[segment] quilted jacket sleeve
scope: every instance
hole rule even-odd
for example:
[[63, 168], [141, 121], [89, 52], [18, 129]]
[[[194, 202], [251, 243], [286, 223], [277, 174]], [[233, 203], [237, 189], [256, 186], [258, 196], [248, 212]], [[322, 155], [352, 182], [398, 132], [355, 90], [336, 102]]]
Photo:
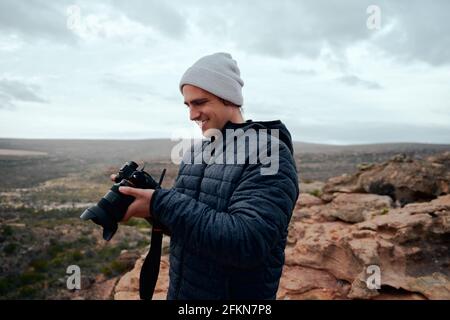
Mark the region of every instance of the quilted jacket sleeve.
[[221, 212], [187, 195], [178, 192], [174, 189], [159, 189], [154, 193], [151, 205], [152, 215], [168, 228], [177, 242], [181, 242], [188, 250], [201, 253], [223, 264], [241, 268], [251, 268], [261, 264], [273, 248], [285, 235], [298, 194], [297, 174], [293, 158], [287, 147], [281, 144], [279, 155], [279, 169], [277, 173], [272, 175], [260, 175], [261, 164], [252, 164], [247, 166], [231, 198], [227, 211]]

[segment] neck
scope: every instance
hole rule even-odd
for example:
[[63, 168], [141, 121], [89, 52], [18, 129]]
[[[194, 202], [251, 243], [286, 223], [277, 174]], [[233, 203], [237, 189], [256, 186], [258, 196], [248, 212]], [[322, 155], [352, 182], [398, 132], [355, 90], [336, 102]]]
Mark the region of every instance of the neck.
[[234, 113], [230, 120], [233, 123], [241, 123], [245, 122], [245, 121], [240, 111], [239, 110], [235, 110], [238, 111]]

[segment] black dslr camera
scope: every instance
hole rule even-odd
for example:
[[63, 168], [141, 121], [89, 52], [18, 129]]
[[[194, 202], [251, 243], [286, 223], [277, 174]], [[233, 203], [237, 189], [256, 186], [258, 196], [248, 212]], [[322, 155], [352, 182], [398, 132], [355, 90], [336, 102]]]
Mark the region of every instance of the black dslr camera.
[[111, 239], [117, 230], [118, 224], [123, 218], [130, 204], [134, 201], [134, 197], [122, 194], [118, 191], [120, 186], [127, 186], [144, 189], [156, 189], [160, 188], [166, 170], [164, 169], [161, 175], [159, 183], [157, 182], [147, 173], [143, 169], [137, 170], [138, 166], [135, 162], [129, 161], [121, 168], [115, 179], [115, 183], [104, 197], [95, 205], [85, 210], [80, 217], [82, 220], [91, 220], [95, 223], [103, 227], [103, 238], [108, 241]]

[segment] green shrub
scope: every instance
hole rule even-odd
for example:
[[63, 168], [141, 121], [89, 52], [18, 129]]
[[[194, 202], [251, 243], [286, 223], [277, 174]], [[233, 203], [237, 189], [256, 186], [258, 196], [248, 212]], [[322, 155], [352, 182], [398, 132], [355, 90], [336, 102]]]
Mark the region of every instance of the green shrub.
[[37, 286], [25, 286], [20, 288], [18, 294], [18, 298], [23, 299], [31, 299], [35, 298], [37, 294], [41, 291]]
[[13, 228], [11, 226], [5, 225], [4, 227], [3, 225], [2, 234], [3, 236], [8, 237], [13, 235]]
[[107, 247], [103, 247], [98, 253], [98, 257], [102, 259], [109, 259], [114, 258], [118, 256], [120, 252], [120, 248], [113, 246], [105, 246]]
[[126, 272], [124, 271], [128, 271], [128, 267], [126, 263], [119, 261], [115, 261], [117, 260], [113, 261], [112, 261], [110, 265], [110, 269], [116, 273], [120, 274]]
[[132, 218], [125, 223], [124, 224], [128, 226], [133, 226], [139, 228], [149, 228], [149, 223], [145, 220], [136, 218]]
[[111, 269], [109, 267], [105, 266], [101, 268], [100, 271], [102, 273], [106, 276], [108, 276], [108, 277], [112, 275], [113, 273]]
[[59, 243], [54, 243], [56, 244], [51, 244], [51, 245], [47, 250], [48, 254], [52, 257], [54, 257], [58, 255], [60, 253], [64, 251], [65, 247], [64, 245]]
[[121, 250], [128, 249], [129, 247], [129, 245], [127, 241], [122, 241], [118, 244], [118, 248]]
[[45, 276], [42, 274], [38, 273], [34, 271], [27, 271], [19, 275], [19, 281], [21, 285], [26, 285], [36, 283], [45, 279]]
[[317, 189], [312, 190], [314, 191], [309, 192], [310, 194], [316, 197], [320, 197], [321, 193], [321, 191]]
[[150, 241], [145, 239], [140, 239], [137, 244], [138, 249], [139, 248], [146, 247], [148, 244], [149, 246]]
[[59, 267], [63, 265], [64, 259], [61, 257], [57, 257], [53, 259], [52, 259], [49, 264], [53, 267]]
[[83, 255], [80, 250], [76, 250], [72, 252], [71, 257], [74, 261], [78, 261], [82, 259], [83, 257]]
[[48, 270], [48, 264], [49, 266], [48, 260], [42, 259], [36, 259], [32, 261], [31, 261], [29, 265], [29, 266], [34, 268], [36, 271], [40, 272], [44, 272]]
[[16, 284], [15, 279], [12, 277], [7, 277], [3, 278], [0, 278], [0, 296], [4, 296], [14, 288]]
[[3, 250], [6, 255], [10, 255], [16, 252], [16, 251], [18, 247], [19, 246], [15, 243], [10, 243], [6, 245], [5, 246]]

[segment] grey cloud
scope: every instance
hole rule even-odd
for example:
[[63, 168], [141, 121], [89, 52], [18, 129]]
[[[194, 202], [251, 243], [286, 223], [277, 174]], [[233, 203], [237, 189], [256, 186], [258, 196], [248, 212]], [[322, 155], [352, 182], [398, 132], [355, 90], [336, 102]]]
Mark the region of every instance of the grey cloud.
[[[370, 34], [366, 26], [366, 9], [371, 1], [361, 1], [333, 2], [321, 0], [315, 1], [282, 0], [275, 2], [269, 2], [253, 1], [230, 4], [226, 7], [216, 3], [198, 7], [201, 11], [199, 24], [204, 26], [205, 30], [209, 30], [209, 25], [215, 26], [219, 24], [229, 26], [229, 31], [221, 36], [229, 35], [230, 40], [237, 42], [237, 46], [248, 51], [279, 57], [289, 57], [297, 54], [301, 54], [311, 57], [317, 57], [324, 45], [331, 46], [338, 51], [357, 41], [367, 38]], [[220, 19], [208, 20], [211, 12], [221, 12]], [[219, 29], [216, 27], [211, 30]]]
[[313, 76], [317, 75], [317, 72], [315, 70], [309, 69], [303, 69], [289, 68], [285, 68], [282, 70], [286, 73], [302, 76]]
[[[368, 41], [390, 55], [404, 61], [413, 60], [424, 61], [433, 65], [450, 63], [450, 21], [447, 16], [450, 11], [450, 2], [445, 0], [426, 2], [417, 0], [409, 1], [404, 0], [394, 1], [380, 0], [375, 3], [381, 10], [381, 22], [382, 30], [369, 30], [366, 25], [368, 15], [366, 10], [369, 5], [374, 5], [373, 1], [366, 0], [350, 1], [332, 1], [320, 0], [312, 1], [284, 0], [271, 2], [251, 1], [245, 2], [237, 0], [231, 3], [208, 2], [200, 5], [198, 1], [191, 1], [200, 12], [197, 24], [207, 32], [232, 42], [239, 48], [254, 53], [286, 58], [299, 54], [313, 58], [317, 57], [323, 48], [330, 48], [335, 55], [343, 55], [348, 47], [362, 41]], [[384, 29], [392, 25], [392, 30]]]
[[378, 89], [382, 89], [381, 85], [376, 82], [364, 80], [354, 75], [346, 75], [341, 77], [337, 78], [338, 81], [351, 86], [362, 86], [368, 89], [376, 90]]
[[151, 87], [147, 85], [141, 83], [137, 83], [130, 81], [124, 79], [118, 75], [108, 73], [103, 75], [101, 82], [105, 87], [114, 89], [124, 93], [144, 95], [154, 94], [155, 93]]
[[386, 51], [392, 54], [401, 61], [419, 60], [427, 62], [433, 65], [441, 65], [450, 63], [450, 22], [449, 18], [450, 6], [450, 2], [445, 0], [437, 1], [430, 1], [426, 2], [417, 0], [411, 0], [409, 1], [389, 1], [383, 2], [382, 13], [383, 25], [393, 24], [393, 29], [385, 35], [378, 38], [375, 43]]
[[[367, 30], [366, 23], [368, 16], [366, 10], [368, 6], [374, 4], [372, 0], [359, 0], [337, 1], [318, 0], [242, 1], [234, 0], [230, 2], [189, 0], [172, 2], [136, 0], [125, 1], [117, 0], [105, 0], [102, 5], [96, 7], [97, 11], [111, 9], [124, 14], [133, 20], [156, 29], [168, 37], [182, 39], [186, 34], [191, 22], [205, 33], [248, 52], [284, 58], [288, 58], [299, 54], [313, 58], [317, 57], [323, 48], [329, 48], [336, 56], [343, 55], [348, 47], [362, 41], [367, 41], [399, 60], [407, 63], [411, 60], [424, 61], [433, 65], [441, 65], [450, 63], [450, 21], [447, 16], [450, 11], [450, 1], [438, 0], [427, 2], [419, 0], [402, 0], [394, 1], [380, 0], [375, 3], [381, 8], [382, 31]], [[4, 0], [0, 2], [0, 31], [13, 32], [23, 35], [29, 40], [44, 38], [61, 41], [72, 42], [77, 40], [76, 36], [66, 27], [67, 19], [67, 7], [75, 2], [70, 0], [57, 1], [33, 0], [25, 1]], [[91, 2], [78, 0], [80, 7], [95, 8]]]
[[12, 98], [8, 95], [4, 94], [1, 92], [0, 93], [0, 109], [12, 109], [14, 106], [12, 102]]
[[43, 103], [47, 103], [48, 101], [39, 95], [40, 88], [33, 84], [29, 84], [22, 82], [14, 80], [4, 79], [0, 79], [0, 108], [10, 108], [14, 107], [14, 103], [19, 101], [28, 102]]
[[170, 5], [172, 2], [167, 1], [145, 0], [131, 0], [127, 1], [117, 0], [111, 0], [111, 4], [126, 15], [131, 19], [141, 23], [144, 25], [149, 25], [155, 27], [167, 36], [175, 38], [182, 38], [185, 34], [187, 27], [186, 19], [182, 15], [175, 7]]
[[10, 32], [19, 34], [29, 41], [40, 39], [44, 39], [61, 41], [71, 43], [75, 42], [75, 37], [67, 27], [67, 20], [65, 3], [69, 5], [67, 1], [52, 1], [34, 0], [26, 1], [2, 0], [0, 3], [0, 32]]
[[[128, 80], [120, 76], [115, 74], [108, 73], [104, 74], [100, 81], [105, 88], [112, 89], [115, 91], [128, 96], [137, 101], [141, 102], [145, 102], [146, 98], [152, 96], [156, 97], [172, 102], [179, 102], [179, 100], [172, 96], [166, 94], [155, 89], [151, 86], [144, 83], [140, 83]], [[152, 81], [148, 81], [149, 84]]]
[[69, 12], [67, 11], [70, 6], [75, 5], [79, 6], [81, 17], [88, 12], [91, 13], [117, 13], [126, 15], [130, 19], [145, 25], [154, 27], [163, 34], [175, 38], [183, 37], [187, 29], [186, 20], [177, 9], [162, 1], [128, 0], [130, 1], [107, 0], [102, 3], [93, 3], [89, 1], [74, 1], [68, 0], [56, 1], [34, 0], [25, 1], [3, 0], [0, 3], [0, 31], [19, 34], [29, 41], [44, 39], [74, 44], [78, 41], [77, 37], [67, 26]]

